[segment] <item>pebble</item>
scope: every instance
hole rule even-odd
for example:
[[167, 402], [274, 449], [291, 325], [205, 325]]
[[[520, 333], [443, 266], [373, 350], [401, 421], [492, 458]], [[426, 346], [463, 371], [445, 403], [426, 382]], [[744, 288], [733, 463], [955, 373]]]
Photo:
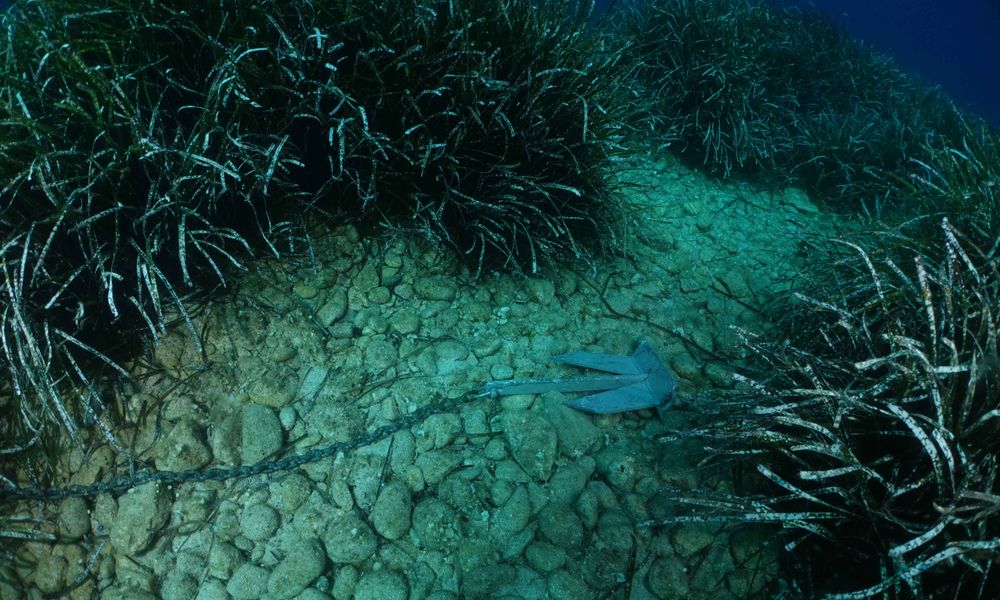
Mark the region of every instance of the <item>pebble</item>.
[[601, 450], [595, 457], [597, 471], [608, 484], [619, 494], [631, 491], [635, 483], [638, 473], [636, 456], [642, 451], [631, 442], [622, 440]]
[[673, 535], [673, 543], [677, 554], [683, 558], [688, 558], [700, 552], [712, 544], [715, 537], [715, 530], [718, 528], [707, 524], [695, 523], [681, 525]]
[[660, 598], [683, 598], [688, 596], [689, 590], [687, 569], [682, 562], [672, 557], [659, 557], [652, 564], [646, 576], [646, 584], [651, 592]]
[[446, 476], [461, 465], [463, 459], [460, 453], [450, 450], [432, 450], [421, 454], [416, 458], [415, 465], [421, 470], [425, 484], [432, 486], [440, 482]]
[[409, 592], [405, 579], [394, 571], [381, 570], [368, 572], [363, 575], [357, 584], [353, 600], [406, 600]]
[[377, 539], [374, 533], [367, 523], [353, 510], [331, 509], [328, 525], [323, 536], [323, 543], [326, 549], [327, 556], [335, 563], [357, 563], [365, 560], [375, 553], [377, 546]]
[[34, 578], [34, 582], [41, 592], [48, 594], [53, 594], [63, 589], [66, 583], [66, 575], [68, 568], [68, 564], [64, 557], [55, 554], [45, 553], [39, 558], [35, 567]]
[[167, 573], [160, 586], [159, 593], [161, 600], [189, 600], [197, 596], [199, 587], [198, 582], [189, 574], [176, 570], [172, 570]]
[[396, 345], [389, 340], [382, 337], [378, 337], [371, 341], [365, 349], [364, 354], [365, 366], [372, 372], [381, 373], [398, 362], [399, 357]]
[[314, 285], [300, 283], [293, 286], [292, 291], [299, 298], [308, 300], [316, 297], [318, 293], [318, 289]]
[[603, 436], [600, 429], [595, 426], [591, 417], [581, 412], [565, 406], [561, 398], [555, 397], [545, 397], [542, 406], [542, 411], [548, 420], [554, 427], [560, 452], [565, 456], [571, 458], [578, 458], [595, 449], [600, 445]]
[[329, 377], [330, 371], [329, 367], [314, 365], [307, 368], [300, 387], [297, 393], [297, 400], [305, 402], [309, 402], [313, 401], [322, 389]]
[[437, 301], [450, 302], [454, 299], [457, 293], [457, 286], [454, 278], [441, 275], [434, 275], [418, 278], [414, 283], [414, 289], [417, 294], [427, 300]]
[[413, 334], [419, 331], [421, 321], [417, 315], [408, 311], [400, 311], [393, 314], [389, 319], [389, 326], [396, 332], [402, 335], [408, 335]]
[[226, 590], [234, 600], [256, 600], [265, 596], [269, 574], [267, 570], [252, 563], [243, 563], [235, 571], [226, 586]]
[[507, 499], [492, 515], [490, 526], [491, 533], [496, 540], [504, 540], [523, 530], [528, 524], [531, 514], [531, 506], [528, 492], [526, 487], [522, 485], [515, 488]]
[[569, 506], [575, 502], [585, 487], [588, 481], [595, 471], [596, 463], [594, 459], [589, 456], [583, 456], [578, 460], [564, 464], [556, 470], [548, 486], [550, 502], [554, 504]]
[[514, 371], [510, 365], [504, 364], [494, 364], [490, 369], [490, 374], [493, 380], [502, 381], [513, 379]]
[[528, 278], [525, 283], [528, 294], [534, 301], [543, 306], [549, 305], [555, 297], [555, 287], [553, 283], [547, 279], [535, 278]]
[[299, 385], [298, 377], [294, 370], [287, 367], [278, 367], [267, 371], [250, 385], [247, 391], [250, 401], [255, 404], [273, 408], [280, 408], [286, 406], [295, 398]]
[[216, 578], [224, 580], [228, 580], [232, 575], [240, 564], [244, 562], [241, 552], [233, 545], [227, 542], [216, 540], [213, 544], [209, 552], [208, 561], [208, 574]]
[[243, 509], [240, 519], [240, 530], [242, 535], [255, 542], [262, 542], [271, 537], [277, 529], [280, 523], [280, 518], [277, 512], [271, 507], [265, 504], [251, 504]]
[[504, 436], [513, 457], [528, 474], [538, 481], [547, 481], [551, 476], [555, 464], [557, 440], [556, 432], [541, 412], [525, 410], [513, 410], [502, 413], [502, 425]]
[[424, 422], [422, 429], [425, 439], [429, 440], [432, 448], [439, 449], [451, 444], [462, 430], [462, 424], [459, 416], [453, 413], [442, 413], [429, 416]]
[[80, 540], [90, 529], [91, 524], [89, 510], [86, 502], [83, 498], [75, 497], [70, 497], [60, 503], [58, 513], [58, 526], [61, 537], [67, 541]]
[[268, 407], [256, 404], [250, 404], [244, 407], [241, 416], [241, 437], [240, 454], [244, 464], [254, 464], [277, 452], [283, 447], [284, 435], [280, 421], [274, 411]]
[[285, 475], [279, 480], [272, 482], [270, 486], [272, 501], [277, 509], [287, 514], [294, 513], [306, 500], [312, 491], [313, 486], [309, 479], [298, 472], [292, 472]]
[[412, 525], [411, 529], [415, 544], [419, 547], [435, 550], [446, 548], [461, 537], [460, 524], [454, 509], [440, 499], [430, 497], [422, 500], [415, 505], [412, 514]]
[[525, 557], [529, 565], [541, 572], [545, 573], [553, 571], [562, 567], [566, 559], [566, 554], [564, 550], [554, 545], [544, 542], [533, 542], [525, 550]]
[[579, 517], [567, 507], [550, 504], [541, 510], [537, 518], [539, 529], [543, 537], [556, 546], [568, 550], [577, 548], [583, 539], [583, 524]]
[[337, 600], [350, 600], [353, 598], [358, 581], [360, 575], [357, 568], [352, 565], [347, 565], [337, 570], [332, 587], [332, 595]]
[[[546, 589], [551, 600], [589, 600], [595, 597], [594, 593], [578, 575], [569, 572], [565, 570], [560, 570], [553, 573], [548, 577]], [[668, 595], [663, 598], [670, 598]]]
[[317, 538], [295, 539], [284, 548], [284, 557], [275, 567], [268, 578], [267, 585], [268, 597], [280, 600], [285, 600], [295, 597], [322, 574], [325, 564], [325, 559], [322, 547]]
[[229, 600], [231, 599], [226, 590], [226, 585], [223, 581], [208, 579], [201, 583], [197, 594], [194, 600]]
[[387, 539], [396, 540], [402, 537], [411, 528], [412, 498], [409, 488], [400, 481], [391, 481], [383, 487], [376, 500], [371, 515], [371, 522], [376, 532]]
[[132, 489], [119, 499], [117, 515], [111, 525], [110, 540], [113, 547], [120, 553], [127, 556], [132, 556], [145, 550], [158, 535], [158, 530], [167, 523], [172, 503], [165, 487], [157, 482], [151, 482]]
[[190, 418], [184, 418], [176, 423], [169, 432], [157, 446], [155, 462], [157, 469], [161, 470], [180, 471], [197, 469], [205, 466], [212, 461], [212, 453], [205, 441], [204, 433], [201, 427]]
[[321, 306], [317, 312], [317, 317], [322, 324], [328, 327], [343, 318], [346, 314], [348, 306], [346, 291], [339, 289], [332, 292], [330, 298]]

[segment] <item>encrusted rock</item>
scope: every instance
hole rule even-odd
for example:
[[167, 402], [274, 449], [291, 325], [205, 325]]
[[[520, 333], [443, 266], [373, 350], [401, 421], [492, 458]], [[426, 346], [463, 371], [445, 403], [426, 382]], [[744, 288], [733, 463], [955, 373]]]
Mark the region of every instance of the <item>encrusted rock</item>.
[[265, 504], [251, 504], [243, 509], [240, 519], [241, 534], [252, 541], [261, 542], [271, 537], [277, 529], [280, 523], [280, 518], [277, 512], [271, 507]]
[[157, 469], [162, 470], [179, 471], [197, 469], [206, 466], [212, 459], [212, 454], [205, 440], [204, 432], [200, 426], [191, 419], [186, 418], [177, 422], [170, 430], [166, 437], [157, 445], [155, 461]]
[[89, 531], [91, 523], [89, 511], [85, 500], [77, 497], [70, 497], [60, 503], [58, 517], [58, 523], [60, 535], [67, 541], [77, 540], [81, 538]]
[[117, 514], [111, 526], [110, 539], [112, 546], [120, 553], [130, 556], [140, 553], [147, 548], [158, 534], [158, 530], [166, 524], [170, 513], [171, 501], [165, 488], [156, 481], [134, 488], [119, 499]]
[[275, 567], [271, 573], [267, 583], [268, 597], [280, 600], [290, 599], [298, 595], [322, 574], [325, 563], [325, 558], [322, 546], [316, 538], [294, 540], [283, 549], [285, 556]]
[[252, 563], [243, 563], [234, 573], [226, 585], [226, 590], [234, 600], [256, 600], [263, 597], [266, 591], [269, 573], [266, 569]]
[[335, 563], [357, 563], [369, 558], [375, 551], [377, 547], [377, 539], [374, 533], [367, 523], [353, 510], [332, 509], [329, 522], [322, 539], [328, 557]]
[[371, 571], [364, 574], [356, 586], [354, 600], [406, 600], [408, 593], [408, 587], [404, 578], [395, 571]]
[[244, 464], [252, 464], [260, 461], [281, 449], [284, 441], [283, 431], [279, 420], [275, 412], [266, 406], [252, 404], [244, 407], [241, 417], [241, 457]]
[[407, 486], [398, 481], [392, 481], [384, 485], [376, 500], [371, 515], [372, 524], [376, 532], [390, 540], [395, 540], [400, 538], [409, 530], [411, 522], [412, 502], [410, 491]]
[[547, 481], [552, 473], [556, 456], [557, 435], [554, 429], [540, 412], [525, 410], [512, 410], [503, 413], [502, 424], [504, 435], [513, 456], [520, 466], [537, 481]]

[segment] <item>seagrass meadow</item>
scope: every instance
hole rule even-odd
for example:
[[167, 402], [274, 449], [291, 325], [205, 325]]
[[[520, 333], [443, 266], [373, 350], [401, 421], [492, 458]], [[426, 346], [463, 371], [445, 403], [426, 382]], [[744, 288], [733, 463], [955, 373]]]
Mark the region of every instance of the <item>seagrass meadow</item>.
[[[0, 19], [0, 598], [392, 599], [501, 598], [996, 598], [1000, 593], [994, 563], [1000, 555], [998, 289], [1000, 140], [990, 126], [956, 108], [948, 97], [813, 13], [749, 0], [654, 0], [613, 3], [606, 13], [577, 0], [18, 0]], [[627, 356], [645, 339], [680, 386], [665, 409], [591, 415], [568, 408], [561, 391], [493, 397], [482, 392], [487, 381], [590, 375], [551, 360], [573, 350]]]

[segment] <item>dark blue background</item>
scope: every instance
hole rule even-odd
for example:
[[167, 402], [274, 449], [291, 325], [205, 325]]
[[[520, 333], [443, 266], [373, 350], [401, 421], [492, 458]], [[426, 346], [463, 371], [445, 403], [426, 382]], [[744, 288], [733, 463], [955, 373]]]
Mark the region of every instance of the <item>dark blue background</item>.
[[[903, 67], [927, 81], [938, 84], [963, 108], [984, 117], [1000, 131], [1000, 0], [770, 0], [772, 4], [783, 6], [814, 6], [845, 27], [853, 36], [894, 57]], [[597, 0], [599, 12], [612, 0]]]
[[[844, 25], [851, 34], [892, 55], [908, 70], [927, 80], [938, 84], [961, 106], [986, 118], [1000, 130], [1000, 0], [813, 0], [812, 4]], [[786, 4], [806, 5], [807, 3], [782, 0]]]

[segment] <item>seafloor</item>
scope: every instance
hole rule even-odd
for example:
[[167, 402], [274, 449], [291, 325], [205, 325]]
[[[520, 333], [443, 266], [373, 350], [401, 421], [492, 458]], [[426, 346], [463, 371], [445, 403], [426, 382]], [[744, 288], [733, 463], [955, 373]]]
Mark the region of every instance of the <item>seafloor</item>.
[[[233, 481], [142, 486], [118, 498], [72, 499], [37, 517], [57, 525], [60, 543], [26, 543], [0, 579], [0, 598], [38, 598], [77, 583], [69, 598], [207, 600], [273, 598], [361, 600], [476, 598], [663, 598], [747, 598], [774, 578], [776, 549], [765, 544], [767, 531], [696, 523], [648, 525], [675, 513], [671, 492], [701, 486], [725, 489], [731, 485], [726, 470], [700, 471], [703, 455], [691, 442], [664, 442], [664, 433], [692, 427], [713, 389], [732, 385], [724, 356], [740, 353], [734, 326], [765, 334], [768, 327], [754, 307], [792, 287], [810, 258], [802, 253], [804, 237], [832, 234], [832, 220], [797, 190], [763, 194], [744, 185], [715, 182], [673, 163], [648, 161], [623, 175], [623, 188], [640, 207], [626, 245], [627, 255], [598, 263], [593, 272], [546, 272], [532, 278], [498, 275], [474, 280], [449, 256], [418, 240], [366, 241], [349, 226], [316, 238], [313, 259], [257, 262], [228, 295], [197, 310], [193, 324], [206, 340], [203, 356], [182, 324], [157, 345], [155, 366], [135, 367], [137, 391], [121, 409], [141, 424], [118, 434], [139, 462], [167, 470], [246, 464], [347, 440], [442, 398], [459, 398], [493, 380], [573, 373], [549, 357], [575, 350], [627, 355], [647, 339], [679, 382], [678, 401], [661, 421], [652, 411], [596, 417], [566, 408], [560, 393], [475, 399], [368, 447], [287, 472]], [[106, 446], [66, 457], [67, 479], [84, 484], [108, 477], [116, 453]]]

